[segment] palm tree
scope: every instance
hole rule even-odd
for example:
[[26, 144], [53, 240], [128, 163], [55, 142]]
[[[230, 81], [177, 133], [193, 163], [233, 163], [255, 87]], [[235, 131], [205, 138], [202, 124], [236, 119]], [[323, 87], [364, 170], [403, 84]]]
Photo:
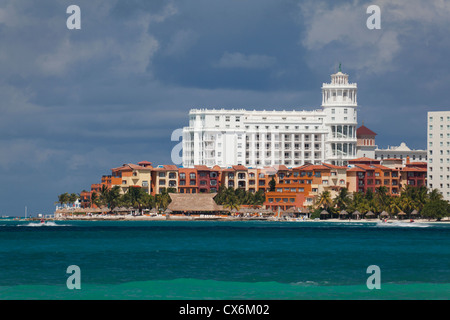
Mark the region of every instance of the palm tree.
[[438, 189], [434, 189], [430, 191], [428, 195], [428, 200], [431, 201], [442, 200], [443, 198], [443, 196]]
[[167, 190], [163, 189], [160, 194], [156, 195], [156, 205], [158, 209], [161, 208], [164, 210], [167, 209], [167, 208], [171, 201], [171, 199]]
[[326, 210], [333, 204], [333, 201], [332, 201], [330, 192], [326, 190], [327, 191], [323, 191], [321, 195], [320, 195], [318, 199], [317, 208], [322, 207]]
[[336, 196], [333, 201], [334, 205], [338, 206], [337, 207], [340, 211], [343, 210], [347, 209], [352, 200], [350, 197], [350, 195], [347, 188], [342, 188]]
[[58, 201], [54, 203], [56, 204], [60, 204], [61, 208], [64, 204], [67, 204], [69, 200], [69, 194], [67, 192], [59, 195], [58, 196]]
[[376, 188], [375, 193], [375, 201], [377, 202], [378, 212], [380, 212], [386, 209], [389, 201], [388, 188], [384, 186], [380, 186], [379, 188]]
[[97, 193], [93, 192], [92, 193], [90, 199], [90, 203], [92, 208], [94, 206], [92, 205], [99, 206], [99, 199]]
[[75, 193], [71, 193], [68, 197], [68, 202], [74, 204], [79, 198], [77, 194]]
[[387, 211], [392, 215], [394, 215], [400, 212], [401, 211], [400, 198], [398, 197], [391, 197], [391, 200], [389, 204], [388, 203]]

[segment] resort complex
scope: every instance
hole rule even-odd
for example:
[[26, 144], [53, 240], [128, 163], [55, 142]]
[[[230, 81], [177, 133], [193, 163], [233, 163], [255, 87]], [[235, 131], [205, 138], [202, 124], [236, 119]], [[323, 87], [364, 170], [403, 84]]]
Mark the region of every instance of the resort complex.
[[[335, 199], [345, 193], [352, 195], [382, 194], [394, 198], [417, 188], [425, 192], [439, 192], [439, 199], [450, 200], [450, 156], [450, 112], [428, 112], [428, 150], [412, 150], [403, 143], [399, 146], [379, 149], [375, 141], [376, 133], [363, 124], [357, 128], [357, 84], [349, 82], [348, 75], [339, 71], [331, 76], [331, 82], [322, 84], [322, 100], [321, 109], [310, 111], [261, 111], [213, 109], [192, 109], [189, 114], [189, 126], [183, 129], [183, 165], [156, 165], [146, 160], [135, 164], [130, 163], [111, 169], [111, 174], [103, 176], [99, 183], [92, 184], [90, 190], [81, 192], [78, 206], [82, 209], [102, 211], [119, 210], [115, 199], [124, 195], [123, 205], [138, 207], [140, 214], [143, 208], [159, 211], [168, 209], [180, 213], [207, 213], [235, 211], [241, 206], [253, 206], [272, 212], [289, 211], [293, 213], [304, 213], [320, 207], [330, 207], [323, 198]], [[393, 214], [402, 211], [402, 207], [393, 205], [390, 210]], [[238, 199], [228, 200], [226, 192], [234, 194]], [[406, 210], [413, 211], [412, 205], [406, 205]], [[69, 201], [59, 200], [61, 206]], [[383, 203], [385, 210], [389, 204]]]
[[[101, 177], [101, 183], [91, 184], [91, 191], [81, 191], [79, 207], [87, 212], [95, 212], [118, 211], [117, 204], [108, 199], [113, 189], [116, 197], [129, 196], [129, 206], [134, 205], [133, 198], [143, 194], [149, 198], [136, 200], [139, 204], [136, 208], [154, 208], [153, 212], [169, 209], [181, 213], [214, 213], [225, 212], [242, 207], [254, 207], [272, 212], [289, 211], [295, 213], [309, 212], [319, 204], [321, 198], [325, 193], [332, 199], [337, 197], [344, 189], [349, 194], [358, 193], [362, 194], [382, 192], [385, 196], [399, 197], [402, 191], [408, 188], [421, 188], [426, 190], [427, 166], [426, 162], [411, 162], [408, 158], [405, 164], [401, 159], [389, 159], [379, 160], [364, 157], [349, 160], [347, 166], [339, 166], [327, 163], [317, 164], [306, 164], [296, 167], [288, 167], [284, 165], [255, 168], [236, 165], [225, 168], [197, 165], [192, 168], [179, 168], [173, 165], [161, 165], [153, 167], [150, 162], [144, 161], [134, 164], [127, 164], [111, 169], [111, 174]], [[234, 195], [240, 193], [243, 198], [234, 205], [218, 198], [231, 191]]]

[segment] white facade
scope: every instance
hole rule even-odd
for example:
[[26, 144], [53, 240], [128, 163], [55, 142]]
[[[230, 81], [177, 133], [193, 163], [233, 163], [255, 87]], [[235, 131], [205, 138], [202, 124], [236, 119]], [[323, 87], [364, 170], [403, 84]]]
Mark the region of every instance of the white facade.
[[335, 164], [346, 164], [347, 160], [354, 158], [356, 154], [357, 96], [356, 97], [357, 85], [348, 83], [348, 75], [339, 72], [331, 76], [331, 83], [324, 83], [322, 87], [322, 108], [314, 111], [273, 111], [209, 109], [191, 109], [189, 115], [189, 127], [183, 128], [183, 167], [190, 167], [200, 165], [228, 167], [234, 165], [243, 165], [249, 167], [260, 167], [278, 165], [285, 165], [289, 167], [298, 166], [308, 163], [318, 164], [324, 162]]
[[427, 150], [423, 150], [411, 149], [403, 142], [398, 146], [389, 146], [385, 149], [381, 149], [377, 147], [374, 152], [375, 152], [375, 159], [379, 159], [383, 160], [384, 159], [393, 158], [402, 159], [405, 165], [408, 156], [411, 162], [427, 162]]
[[429, 189], [438, 189], [442, 194], [445, 200], [450, 201], [450, 111], [443, 111], [439, 112], [428, 112], [427, 140], [428, 150], [428, 161], [427, 182]]

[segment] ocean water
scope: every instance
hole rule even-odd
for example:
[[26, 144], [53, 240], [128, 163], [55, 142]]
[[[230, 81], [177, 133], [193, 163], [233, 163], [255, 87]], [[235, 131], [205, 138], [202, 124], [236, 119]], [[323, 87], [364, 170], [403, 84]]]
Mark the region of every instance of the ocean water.
[[[243, 221], [237, 222], [199, 221], [73, 221], [37, 223], [26, 221], [0, 221], [0, 299], [240, 299], [245, 300], [268, 299], [337, 299], [450, 299], [450, 224], [395, 223], [391, 224], [370, 223], [294, 222]], [[81, 289], [68, 290], [66, 282], [71, 275], [66, 272], [69, 265], [78, 265], [81, 271]], [[369, 290], [365, 282], [372, 275], [366, 271], [371, 264], [380, 267], [380, 289]]]

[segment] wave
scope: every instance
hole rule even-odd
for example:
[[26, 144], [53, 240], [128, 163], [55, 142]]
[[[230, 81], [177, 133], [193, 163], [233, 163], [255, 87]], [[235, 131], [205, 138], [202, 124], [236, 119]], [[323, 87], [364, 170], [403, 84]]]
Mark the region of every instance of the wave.
[[429, 224], [412, 222], [402, 222], [397, 221], [393, 222], [378, 222], [376, 223], [376, 227], [407, 227], [420, 228], [424, 228], [431, 227], [431, 225]]
[[27, 227], [55, 227], [66, 226], [70, 226], [72, 225], [64, 224], [55, 224], [57, 223], [50, 221], [46, 221], [48, 222], [37, 222], [35, 223], [31, 222], [27, 224], [22, 225], [18, 225], [18, 226]]

